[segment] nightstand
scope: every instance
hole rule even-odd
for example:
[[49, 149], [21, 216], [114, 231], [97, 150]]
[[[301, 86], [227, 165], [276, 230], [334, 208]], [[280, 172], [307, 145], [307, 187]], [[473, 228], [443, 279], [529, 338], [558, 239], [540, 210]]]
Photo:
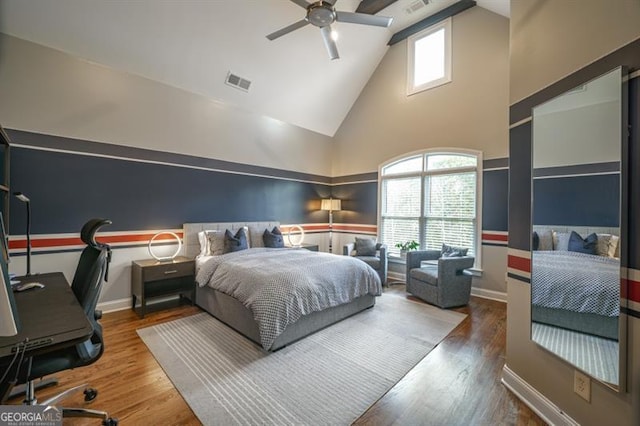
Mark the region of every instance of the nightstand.
[[[195, 260], [184, 257], [176, 257], [173, 261], [165, 262], [160, 262], [154, 259], [137, 260], [132, 262], [132, 274], [131, 278], [132, 288], [132, 308], [143, 319], [146, 311], [147, 299], [157, 297], [174, 295], [178, 294], [181, 298], [186, 293], [193, 304], [195, 300]], [[139, 312], [136, 309], [136, 303], [139, 298], [141, 305]]]

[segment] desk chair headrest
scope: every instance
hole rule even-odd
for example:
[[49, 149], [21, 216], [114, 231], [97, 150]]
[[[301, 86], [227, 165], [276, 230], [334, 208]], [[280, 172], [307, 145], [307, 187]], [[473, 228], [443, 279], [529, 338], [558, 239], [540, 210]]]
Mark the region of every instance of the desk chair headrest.
[[90, 246], [98, 248], [105, 245], [95, 241], [95, 235], [98, 230], [103, 226], [112, 224], [111, 220], [100, 218], [95, 218], [90, 220], [82, 227], [81, 234], [81, 240], [86, 244]]

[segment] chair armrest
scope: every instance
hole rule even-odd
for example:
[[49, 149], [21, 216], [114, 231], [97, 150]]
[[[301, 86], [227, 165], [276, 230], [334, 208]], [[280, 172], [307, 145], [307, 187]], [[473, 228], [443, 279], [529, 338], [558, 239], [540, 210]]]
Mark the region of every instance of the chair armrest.
[[471, 256], [464, 256], [462, 257], [443, 257], [439, 259], [438, 264], [439, 276], [446, 274], [450, 276], [459, 275], [463, 275], [463, 270], [474, 266], [475, 258]]
[[379, 253], [379, 257], [382, 259], [387, 257], [387, 246], [386, 244], [378, 243], [376, 245], [376, 251], [380, 252]]
[[440, 250], [419, 250], [417, 251], [408, 251], [406, 255], [406, 265], [407, 271], [414, 268], [419, 268], [422, 261], [429, 260], [437, 260], [440, 256]]
[[347, 256], [351, 255], [351, 253], [354, 249], [355, 245], [354, 243], [348, 243], [343, 246], [343, 255]]

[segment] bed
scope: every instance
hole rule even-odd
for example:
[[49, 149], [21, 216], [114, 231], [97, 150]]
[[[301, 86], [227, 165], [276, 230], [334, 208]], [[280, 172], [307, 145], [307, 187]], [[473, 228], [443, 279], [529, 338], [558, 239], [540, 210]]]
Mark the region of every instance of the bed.
[[[618, 340], [618, 321], [620, 309], [620, 266], [618, 258], [601, 253], [596, 255], [568, 251], [562, 247], [562, 237], [555, 236], [553, 250], [536, 250], [532, 252], [532, 273], [531, 277], [532, 287], [532, 320], [541, 323], [615, 340]], [[599, 235], [612, 235], [610, 229], [603, 230]], [[592, 230], [586, 231], [582, 230], [581, 234], [586, 236]], [[547, 231], [538, 229], [537, 233], [541, 234]]]
[[[246, 223], [184, 223], [185, 256], [196, 258], [196, 304], [220, 320], [260, 345], [266, 350], [275, 351], [301, 338], [363, 310], [374, 306], [376, 296], [381, 294], [381, 284], [376, 272], [363, 262], [348, 257], [307, 251], [303, 249], [271, 249], [263, 247], [262, 234], [264, 230], [279, 226], [278, 222], [250, 222]], [[208, 230], [236, 230], [243, 227], [248, 230], [250, 249], [211, 257], [201, 255], [198, 233]], [[284, 284], [287, 279], [296, 284], [292, 290]], [[274, 298], [274, 294], [283, 294], [283, 298]]]

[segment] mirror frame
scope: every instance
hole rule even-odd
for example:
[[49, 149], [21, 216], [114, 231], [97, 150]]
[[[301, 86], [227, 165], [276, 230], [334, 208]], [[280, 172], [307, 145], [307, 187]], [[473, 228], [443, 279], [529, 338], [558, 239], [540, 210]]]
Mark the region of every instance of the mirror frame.
[[[630, 136], [629, 125], [628, 79], [629, 74], [627, 66], [618, 66], [576, 85], [573, 89], [565, 90], [561, 93], [547, 99], [531, 108], [531, 167], [530, 192], [531, 196], [530, 217], [530, 232], [531, 274], [533, 274], [533, 251], [534, 213], [535, 200], [534, 193], [534, 146], [535, 142], [534, 127], [534, 110], [538, 107], [553, 101], [579, 87], [590, 83], [619, 69], [620, 83], [620, 191], [619, 214], [619, 225], [620, 263], [619, 272], [620, 300], [618, 330], [618, 384], [606, 382], [596, 377], [567, 360], [551, 350], [543, 346], [533, 339], [533, 318], [529, 318], [529, 338], [536, 345], [573, 368], [586, 374], [594, 380], [617, 392], [628, 392], [628, 346], [627, 338], [628, 318], [626, 312], [628, 296], [624, 291], [626, 290], [628, 257], [629, 203], [629, 140]], [[533, 286], [532, 276], [530, 285], [532, 293]]]

